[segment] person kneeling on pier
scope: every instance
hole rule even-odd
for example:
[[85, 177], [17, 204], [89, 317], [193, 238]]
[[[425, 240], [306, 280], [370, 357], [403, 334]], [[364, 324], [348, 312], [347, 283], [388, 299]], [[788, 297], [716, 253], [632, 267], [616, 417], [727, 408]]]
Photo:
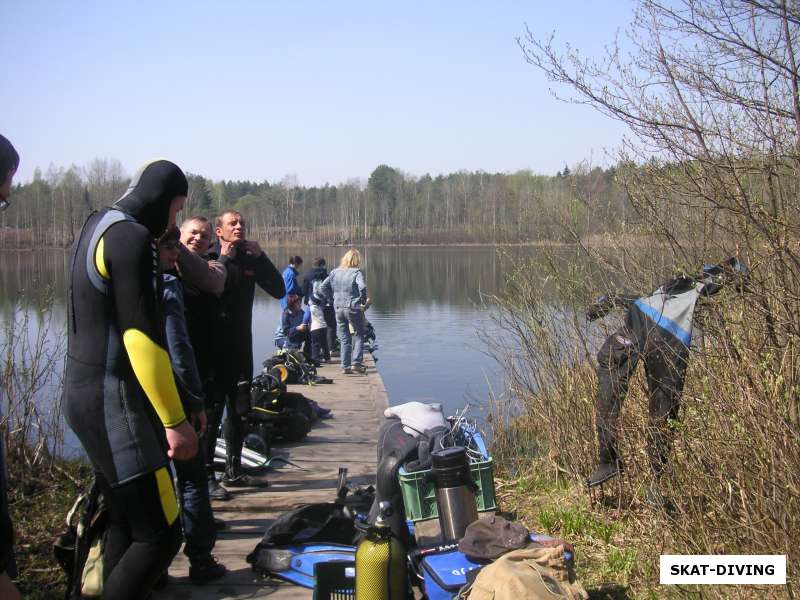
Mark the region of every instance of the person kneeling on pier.
[[287, 308], [283, 310], [281, 325], [283, 333], [285, 337], [284, 348], [291, 349], [303, 349], [304, 356], [310, 364], [311, 358], [310, 350], [311, 346], [310, 327], [310, 313], [306, 313], [303, 309], [301, 297], [295, 294], [289, 294], [287, 301]]

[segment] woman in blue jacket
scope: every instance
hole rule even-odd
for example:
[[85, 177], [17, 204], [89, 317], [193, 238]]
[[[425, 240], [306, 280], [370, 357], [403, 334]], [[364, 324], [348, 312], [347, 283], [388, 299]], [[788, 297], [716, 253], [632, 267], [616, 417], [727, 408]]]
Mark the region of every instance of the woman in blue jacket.
[[[367, 370], [363, 363], [363, 338], [365, 331], [365, 321], [364, 312], [369, 304], [364, 276], [361, 270], [362, 259], [359, 250], [351, 249], [343, 257], [338, 268], [333, 270], [321, 286], [322, 294], [332, 299], [336, 316], [337, 332], [341, 345], [341, 363], [344, 374], [349, 374], [353, 372], [363, 373]], [[350, 330], [351, 325], [353, 329], [352, 336]]]

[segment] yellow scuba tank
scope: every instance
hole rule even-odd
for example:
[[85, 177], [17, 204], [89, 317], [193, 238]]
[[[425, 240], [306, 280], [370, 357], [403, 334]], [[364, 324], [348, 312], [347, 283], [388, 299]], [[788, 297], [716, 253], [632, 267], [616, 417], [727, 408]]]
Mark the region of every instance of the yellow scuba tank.
[[365, 537], [358, 543], [355, 559], [355, 600], [407, 600], [407, 577], [406, 550], [403, 545], [392, 533], [387, 520], [392, 511], [391, 502], [380, 502], [379, 513], [374, 525], [370, 526]]

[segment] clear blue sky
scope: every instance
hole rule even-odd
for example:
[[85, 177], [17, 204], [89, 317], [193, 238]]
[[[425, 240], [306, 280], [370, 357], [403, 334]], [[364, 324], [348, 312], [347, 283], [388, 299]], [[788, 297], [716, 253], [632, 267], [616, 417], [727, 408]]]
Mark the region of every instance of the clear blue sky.
[[291, 173], [304, 185], [336, 184], [352, 178], [365, 178], [382, 162], [414, 175], [446, 173], [463, 169], [508, 172], [526, 168], [547, 175], [585, 159], [604, 166], [604, 150], [618, 145], [623, 129], [587, 107], [564, 104], [551, 97], [545, 76], [525, 62], [515, 40], [527, 25], [541, 37], [551, 32], [589, 53], [598, 52], [632, 19], [631, 0], [596, 1], [310, 2], [168, 0], [143, 2], [2, 0], [0, 106], [0, 132], [10, 138], [23, 156], [18, 181], [27, 181], [36, 167], [84, 165], [96, 157], [118, 158], [128, 173], [153, 156], [169, 157], [187, 170], [215, 179], [278, 180]]

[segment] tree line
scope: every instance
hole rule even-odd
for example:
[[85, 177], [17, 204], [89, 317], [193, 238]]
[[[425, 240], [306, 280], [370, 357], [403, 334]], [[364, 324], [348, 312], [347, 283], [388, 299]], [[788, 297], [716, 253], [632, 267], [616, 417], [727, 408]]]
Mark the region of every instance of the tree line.
[[[617, 167], [605, 169], [582, 165], [548, 176], [527, 171], [495, 173], [461, 171], [444, 175], [415, 177], [387, 165], [378, 165], [366, 181], [354, 179], [340, 185], [300, 186], [295, 177], [286, 177], [277, 183], [245, 181], [215, 181], [196, 174], [189, 174], [189, 193], [183, 214], [215, 215], [221, 209], [231, 207], [242, 213], [249, 223], [252, 238], [278, 243], [346, 244], [351, 243], [393, 244], [400, 243], [520, 243], [570, 240], [577, 236], [616, 231], [636, 223], [636, 218], [617, 179]], [[96, 159], [84, 167], [36, 169], [32, 181], [15, 186], [12, 207], [0, 215], [0, 248], [68, 246], [87, 216], [94, 210], [111, 204], [124, 193], [130, 180], [118, 160]]]

